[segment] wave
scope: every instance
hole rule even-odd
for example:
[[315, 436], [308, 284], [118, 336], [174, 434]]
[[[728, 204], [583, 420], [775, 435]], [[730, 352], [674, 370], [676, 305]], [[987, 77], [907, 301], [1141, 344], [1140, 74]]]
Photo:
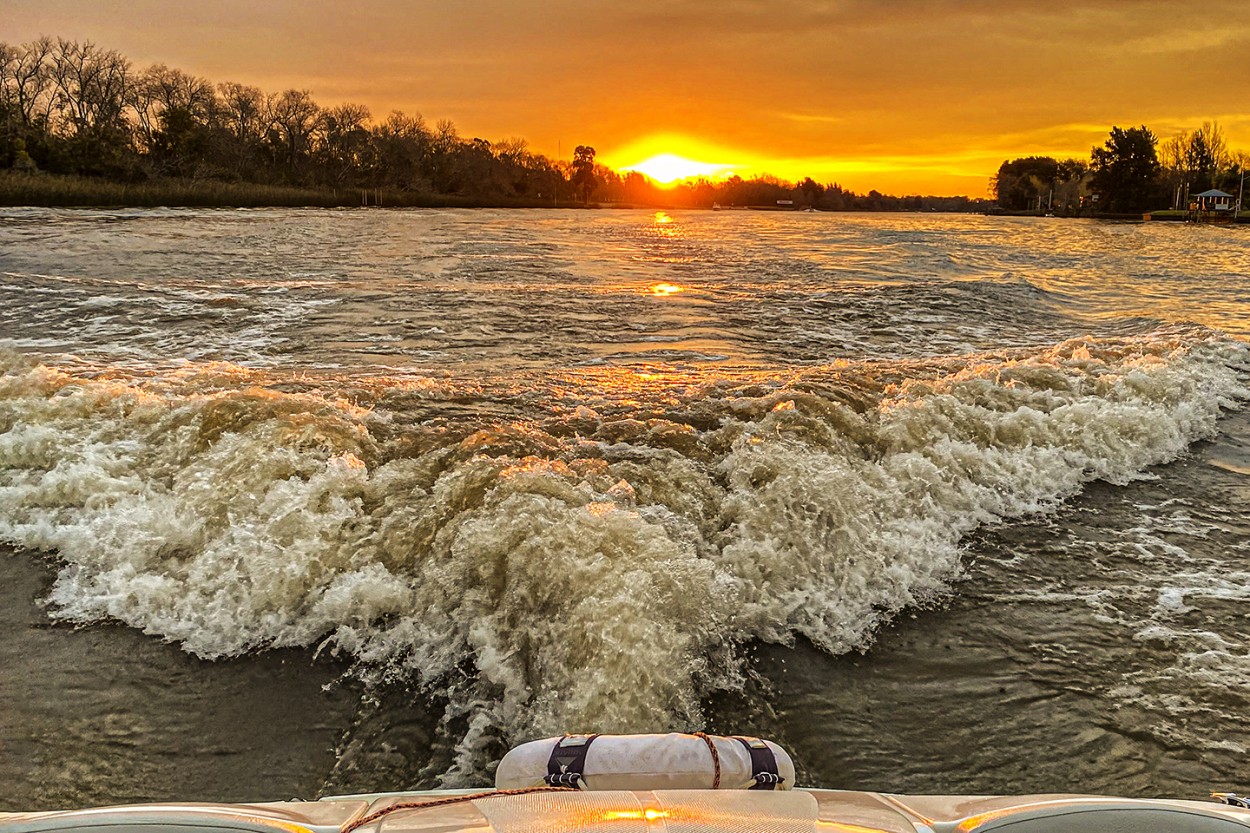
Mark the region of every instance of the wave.
[[311, 279], [273, 280], [258, 286], [244, 281], [218, 287], [189, 280], [169, 280], [155, 287], [133, 279], [78, 278], [71, 276], [0, 272], [0, 350], [5, 347], [46, 352], [63, 351], [121, 361], [175, 356], [195, 361], [222, 359], [243, 364], [269, 364], [290, 345], [289, 328], [339, 301], [310, 294], [291, 295], [289, 290], [317, 288], [320, 282]]
[[749, 375], [590, 367], [556, 378], [464, 383], [443, 379], [300, 378], [226, 364], [194, 365], [160, 373], [0, 353], [0, 541], [55, 553], [62, 566], [50, 596], [52, 615], [78, 623], [116, 619], [211, 659], [277, 646], [308, 646], [349, 656], [367, 681], [410, 680], [447, 700], [449, 718], [465, 726], [448, 785], [473, 778], [503, 743], [560, 731], [638, 731], [698, 726], [702, 697], [743, 680], [742, 645], [754, 639], [786, 643], [799, 634], [831, 653], [867, 648], [878, 625], [904, 609], [941, 600], [961, 571], [961, 539], [979, 526], [1047, 510], [1094, 480], [1125, 483], [1214, 433], [1221, 412], [1246, 400], [1247, 345], [1198, 328], [1175, 328], [1127, 339], [1077, 339], [1056, 345], [940, 360], [849, 363]]

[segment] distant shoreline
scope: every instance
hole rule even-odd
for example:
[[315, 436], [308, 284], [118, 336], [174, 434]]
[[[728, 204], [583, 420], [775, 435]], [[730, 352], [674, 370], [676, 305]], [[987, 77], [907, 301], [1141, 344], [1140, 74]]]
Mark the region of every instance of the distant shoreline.
[[[1036, 210], [1022, 211], [1007, 211], [999, 210], [983, 212], [988, 216], [1003, 217], [1044, 217], [1060, 219], [1090, 219], [1120, 221], [1155, 222], [1185, 222], [1188, 218], [1187, 212], [1170, 209], [1161, 209], [1153, 211], [1130, 213], [1096, 212], [1085, 211], [1074, 213], [1055, 212], [1051, 213]], [[1212, 225], [1250, 224], [1250, 212], [1246, 212], [1235, 218], [1230, 217], [1213, 223], [1207, 222], [1202, 224]]]
[[[0, 172], [0, 207], [127, 208], [166, 207], [211, 208], [339, 208], [362, 207], [596, 209], [685, 209], [712, 210], [712, 205], [691, 206], [674, 203], [626, 203], [606, 201], [579, 202], [538, 198], [487, 198], [382, 189], [320, 189], [202, 179], [163, 178], [131, 183], [101, 178], [44, 173]], [[978, 213], [967, 211], [885, 209], [878, 211], [854, 208], [817, 209], [824, 213]], [[772, 205], [734, 206], [732, 210], [801, 211], [800, 207], [780, 209]]]
[[[8, 208], [26, 207], [63, 208], [349, 208], [369, 207], [398, 208], [449, 208], [710, 210], [715, 206], [693, 206], [670, 203], [571, 202], [532, 198], [490, 199], [381, 189], [321, 189], [224, 181], [166, 178], [134, 183], [99, 178], [43, 173], [0, 172], [0, 206]], [[956, 214], [981, 214], [994, 217], [1044, 217], [1122, 221], [1184, 222], [1185, 212], [1162, 211], [1139, 213], [1082, 212], [1075, 214], [1028, 211], [926, 210], [845, 208], [841, 209], [814, 209], [821, 213]], [[803, 212], [799, 207], [753, 206], [722, 206], [727, 211]], [[1238, 224], [1250, 224], [1250, 211], [1234, 221]]]

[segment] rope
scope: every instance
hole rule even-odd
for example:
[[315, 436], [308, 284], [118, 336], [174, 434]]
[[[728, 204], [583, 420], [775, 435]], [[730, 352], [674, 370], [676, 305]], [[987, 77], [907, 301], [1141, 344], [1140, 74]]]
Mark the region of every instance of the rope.
[[[340, 829], [340, 833], [351, 833], [392, 813], [403, 810], [416, 810], [444, 806], [492, 797], [518, 795], [543, 792], [559, 792], [578, 791], [572, 787], [545, 786], [508, 790], [497, 790], [451, 797], [425, 802], [403, 802], [391, 805], [347, 824]], [[703, 739], [712, 757], [714, 766], [712, 789], [719, 789], [721, 781], [721, 765], [719, 755], [711, 736], [703, 732], [693, 732], [693, 736]]]
[[714, 777], [711, 789], [719, 789], [721, 778], [721, 766], [718, 752], [712, 739], [707, 733], [701, 732], [694, 732], [693, 735], [702, 739], [707, 746], [711, 754], [714, 765]]
[[533, 787], [524, 789], [498, 790], [457, 796], [425, 802], [404, 802], [391, 805], [347, 824], [340, 829], [340, 833], [351, 833], [359, 828], [372, 823], [396, 811], [424, 809], [466, 802], [489, 797], [508, 796], [542, 792], [556, 792], [577, 791], [567, 787]]

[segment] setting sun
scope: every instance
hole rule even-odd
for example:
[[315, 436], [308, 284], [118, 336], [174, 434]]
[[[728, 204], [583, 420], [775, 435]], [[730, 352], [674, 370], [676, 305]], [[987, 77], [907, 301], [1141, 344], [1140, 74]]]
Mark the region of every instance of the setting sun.
[[671, 184], [687, 179], [700, 176], [717, 176], [728, 172], [732, 167], [724, 165], [695, 161], [670, 153], [663, 153], [651, 157], [634, 165], [626, 166], [623, 170], [637, 171], [663, 185]]

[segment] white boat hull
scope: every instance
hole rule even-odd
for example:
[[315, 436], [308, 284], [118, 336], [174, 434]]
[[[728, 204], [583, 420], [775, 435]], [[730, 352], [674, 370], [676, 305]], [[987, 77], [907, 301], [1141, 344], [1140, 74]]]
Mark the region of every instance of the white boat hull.
[[1101, 831], [1131, 833], [1235, 833], [1250, 830], [1250, 810], [1205, 801], [1136, 799], [1070, 795], [999, 797], [945, 796], [905, 796], [880, 793], [801, 789], [783, 792], [712, 790], [494, 792], [446, 791], [377, 794], [331, 797], [313, 802], [296, 801], [254, 804], [151, 804], [57, 812], [0, 814], [1, 833], [49, 833], [72, 830], [81, 833], [119, 833], [125, 829], [147, 833], [211, 833], [215, 831], [249, 831], [259, 833], [424, 832], [535, 833], [539, 831], [610, 831], [614, 833], [717, 831], [788, 833], [802, 831], [855, 831], [859, 833], [1090, 833]]

